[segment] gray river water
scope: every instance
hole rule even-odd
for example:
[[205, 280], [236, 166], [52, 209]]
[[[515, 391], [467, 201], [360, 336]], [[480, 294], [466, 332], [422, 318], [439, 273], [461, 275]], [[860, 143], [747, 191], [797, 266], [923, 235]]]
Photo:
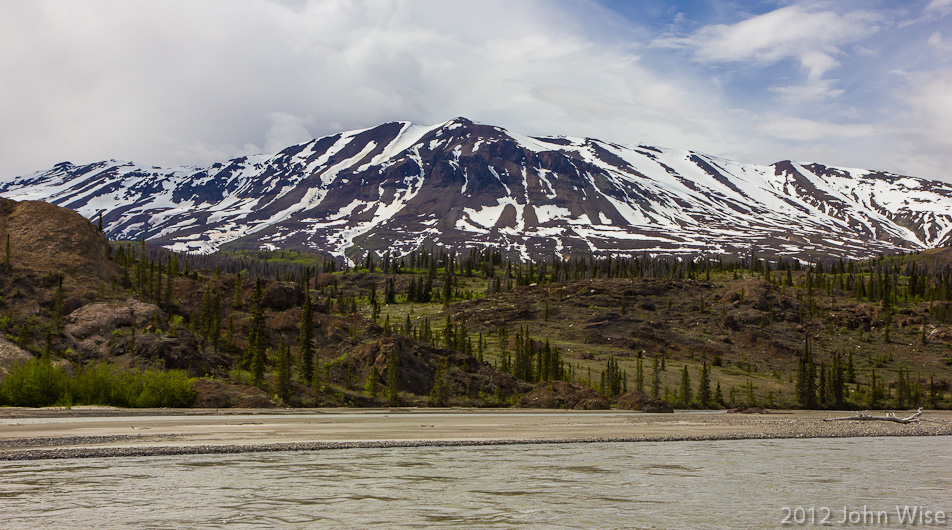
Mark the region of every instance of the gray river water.
[[[952, 440], [946, 437], [569, 444], [480, 447], [357, 449], [304, 452], [0, 462], [0, 529], [79, 528], [574, 528], [597, 529], [624, 528], [772, 528], [833, 527], [902, 528], [911, 526], [895, 510], [907, 506], [952, 515]], [[930, 526], [926, 517], [917, 527], [949, 527], [949, 522]]]

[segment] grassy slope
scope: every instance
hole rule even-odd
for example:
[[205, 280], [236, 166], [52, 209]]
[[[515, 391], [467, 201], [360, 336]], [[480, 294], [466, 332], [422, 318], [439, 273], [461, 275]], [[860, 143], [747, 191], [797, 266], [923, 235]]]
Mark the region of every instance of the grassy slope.
[[[638, 353], [644, 355], [645, 385], [650, 391], [653, 358], [664, 358], [665, 370], [660, 373], [661, 397], [673, 398], [680, 385], [681, 371], [687, 365], [695, 391], [700, 367], [720, 359], [720, 366], [712, 366], [712, 389], [719, 383], [728, 404], [746, 404], [750, 388], [758, 405], [795, 407], [794, 382], [798, 358], [807, 338], [812, 342], [815, 362], [829, 362], [833, 352], [853, 353], [857, 383], [866, 384], [873, 373], [893, 384], [900, 368], [928, 383], [930, 377], [943, 386], [942, 406], [949, 406], [949, 383], [952, 379], [952, 325], [936, 318], [930, 302], [900, 298], [889, 314], [889, 341], [884, 327], [888, 317], [879, 303], [855, 298], [851, 292], [812, 290], [812, 305], [803, 270], [792, 274], [793, 285], [779, 286], [776, 273], [768, 283], [762, 274], [720, 272], [703, 279], [664, 278], [592, 279], [524, 286], [485, 297], [490, 280], [477, 276], [457, 276], [457, 291], [467, 299], [451, 303], [406, 303], [404, 294], [410, 281], [426, 273], [419, 270], [395, 276], [398, 303], [381, 306], [377, 322], [400, 328], [408, 315], [416, 327], [427, 317], [435, 330], [441, 329], [447, 316], [458, 323], [464, 316], [474, 344], [480, 332], [488, 344], [483, 356], [491, 362], [499, 364], [499, 328], [506, 326], [511, 341], [519, 327], [527, 327], [531, 336], [557, 346], [574, 371], [576, 381], [597, 383], [609, 357], [615, 357], [627, 377], [627, 388], [634, 389]], [[355, 296], [358, 312], [369, 319], [373, 315], [368, 296], [374, 284], [380, 301], [389, 275], [361, 271], [324, 274], [317, 278], [319, 301], [338, 314], [319, 317], [325, 330], [335, 330], [336, 335], [326, 337], [327, 358], [339, 352], [370, 348], [382, 338], [366, 320], [344, 315], [352, 305], [337, 309], [335, 300]], [[235, 278], [203, 271], [200, 281], [176, 277], [173, 310], [182, 315], [199, 314], [206, 285], [218, 290], [226, 313], [222, 326], [232, 317], [236, 328], [235, 351], [223, 353], [225, 361], [234, 360], [245, 345], [252, 281], [243, 274], [243, 307], [229, 310]], [[5, 314], [12, 321], [6, 332], [17, 336], [34, 297], [43, 308], [52, 307], [56, 286], [53, 277], [16, 280], [16, 275], [4, 284]], [[135, 292], [103, 284], [75, 288], [78, 303], [124, 300]], [[269, 313], [273, 343], [281, 334], [291, 341], [294, 354], [299, 309]], [[952, 260], [950, 248], [918, 254], [884, 258], [883, 263], [917, 263], [941, 267]], [[290, 251], [260, 255], [274, 263], [318, 265], [318, 257]], [[46, 309], [37, 314], [28, 344], [36, 355], [42, 348]], [[341, 387], [329, 381], [325, 403], [350, 402], [342, 393], [358, 390], [363, 382]], [[121, 345], [129, 329], [114, 331], [113, 340]], [[856, 406], [866, 407], [866, 398], [855, 394], [850, 398]], [[232, 370], [236, 382], [247, 382], [248, 374]], [[444, 272], [439, 271], [433, 292], [439, 292]], [[67, 299], [74, 294], [67, 280]], [[184, 323], [178, 334], [189, 335]], [[900, 277], [900, 291], [908, 278]]]

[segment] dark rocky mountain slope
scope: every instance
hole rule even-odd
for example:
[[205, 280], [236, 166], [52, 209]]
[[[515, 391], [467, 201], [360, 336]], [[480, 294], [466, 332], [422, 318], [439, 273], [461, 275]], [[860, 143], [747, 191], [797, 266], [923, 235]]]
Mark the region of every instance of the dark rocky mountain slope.
[[669, 254], [774, 255], [804, 258], [824, 257], [865, 258], [884, 252], [919, 250], [948, 244], [952, 235], [952, 184], [880, 172], [783, 161], [768, 166], [741, 163], [695, 152], [638, 145], [622, 145], [589, 138], [548, 137], [534, 138], [460, 118], [426, 127], [399, 122], [324, 137], [289, 147], [272, 156], [247, 156], [203, 168], [188, 167], [165, 169], [112, 160], [83, 165], [64, 163], [0, 186], [0, 194], [9, 198], [43, 200], [79, 211], [90, 219], [101, 217], [109, 239], [147, 240], [174, 250], [205, 253], [221, 249], [259, 249], [296, 248], [354, 260], [368, 252], [404, 254], [423, 245], [462, 249], [474, 246], [495, 246], [510, 255], [525, 257], [589, 253], [612, 254]]

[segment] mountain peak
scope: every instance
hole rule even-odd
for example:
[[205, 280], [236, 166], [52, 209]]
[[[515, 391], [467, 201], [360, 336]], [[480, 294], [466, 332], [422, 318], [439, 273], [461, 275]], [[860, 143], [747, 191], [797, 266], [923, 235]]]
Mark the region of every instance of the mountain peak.
[[243, 157], [204, 168], [145, 169], [112, 161], [84, 165], [58, 164], [53, 169], [0, 185], [0, 194], [9, 198], [43, 200], [71, 208], [92, 219], [102, 213], [106, 234], [113, 239], [145, 239], [174, 250], [206, 253], [220, 249], [299, 248], [355, 260], [369, 252], [403, 255], [424, 245], [466, 251], [478, 245], [525, 257], [579, 254], [712, 254], [745, 256], [755, 249], [758, 255], [861, 258], [898, 250], [916, 250], [952, 243], [952, 185], [867, 171], [785, 161], [769, 166], [742, 163], [691, 151], [622, 145], [599, 140], [564, 137], [529, 137], [459, 116], [442, 124], [422, 126], [400, 121], [327, 136], [292, 146], [273, 156]]
[[475, 122], [465, 117], [458, 116], [450, 120], [445, 123], [444, 126], [447, 127], [455, 125], [468, 126], [475, 125]]

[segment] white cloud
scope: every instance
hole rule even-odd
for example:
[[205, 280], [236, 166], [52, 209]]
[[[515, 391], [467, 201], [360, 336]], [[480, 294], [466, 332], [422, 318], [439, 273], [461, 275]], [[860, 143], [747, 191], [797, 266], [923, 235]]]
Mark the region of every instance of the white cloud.
[[313, 136], [306, 127], [314, 121], [309, 117], [301, 117], [282, 112], [269, 113], [268, 117], [272, 122], [265, 136], [265, 146], [264, 151], [269, 153], [276, 152], [288, 146], [310, 140]]
[[839, 52], [837, 46], [859, 40], [877, 31], [881, 17], [875, 13], [864, 11], [841, 13], [829, 10], [813, 10], [808, 6], [795, 4], [760, 15], [754, 16], [732, 25], [719, 24], [706, 26], [688, 37], [668, 37], [656, 40], [656, 45], [688, 48], [692, 50], [696, 59], [705, 62], [720, 62], [753, 61], [772, 63], [789, 58], [797, 58], [813, 74], [820, 75], [836, 63], [831, 55]]
[[936, 156], [937, 153], [952, 153], [952, 69], [947, 69], [908, 75], [906, 88], [899, 92], [900, 101], [905, 103], [904, 111], [896, 116], [892, 124], [891, 135], [896, 147], [894, 153], [900, 164], [911, 172], [920, 171], [924, 174], [945, 180], [952, 180], [952, 172], [948, 157]]
[[924, 10], [927, 14], [935, 14], [940, 16], [944, 16], [952, 13], [952, 0], [931, 0]]
[[804, 101], [837, 97], [844, 91], [831, 88], [830, 80], [823, 80], [823, 75], [840, 65], [835, 56], [843, 53], [838, 46], [859, 41], [877, 32], [882, 16], [866, 11], [852, 11], [841, 13], [824, 8], [827, 4], [795, 4], [752, 17], [731, 25], [719, 24], [704, 26], [692, 35], [681, 37], [665, 37], [654, 40], [656, 46], [689, 49], [697, 61], [714, 64], [744, 62], [767, 65], [788, 59], [796, 60], [807, 75], [806, 83], [800, 86], [792, 85], [772, 88], [787, 100]]
[[[943, 101], [941, 77], [923, 77], [921, 64], [891, 63], [883, 69], [904, 68], [903, 75], [884, 76], [878, 71], [849, 74], [850, 52], [868, 57], [884, 52], [872, 39], [885, 19], [877, 13], [859, 10], [841, 12], [838, 3], [798, 3], [730, 25], [707, 26], [688, 36], [655, 38], [650, 28], [626, 26], [625, 20], [591, 2], [505, 1], [470, 3], [429, 0], [85, 0], [32, 0], [28, 2], [0, 2], [0, 179], [47, 168], [60, 161], [87, 162], [116, 157], [156, 165], [205, 164], [255, 152], [273, 152], [309, 137], [403, 119], [430, 124], [461, 115], [528, 134], [565, 134], [694, 149], [757, 163], [788, 158], [898, 170], [891, 145], [903, 145], [907, 167], [940, 169], [952, 150], [939, 139], [918, 138], [912, 126], [917, 119], [929, 119], [929, 134], [945, 131], [926, 111], [929, 103]], [[908, 81], [907, 89], [878, 102], [879, 108], [850, 100], [849, 86], [868, 85], [876, 90]], [[771, 73], [754, 79], [755, 88], [736, 95], [732, 75], [770, 65]], [[946, 44], [939, 32], [928, 42], [918, 39], [915, 57]], [[911, 143], [884, 133], [883, 123], [910, 133]], [[693, 61], [677, 61], [670, 48], [688, 51]], [[893, 107], [905, 109], [901, 119], [890, 116]]]
[[[309, 137], [401, 119], [433, 123], [461, 115], [531, 133], [588, 134], [635, 142], [646, 137], [679, 145], [674, 120], [708, 121], [716, 112], [716, 96], [702, 89], [682, 90], [678, 79], [661, 76], [641, 66], [630, 45], [591, 33], [589, 27], [611, 28], [611, 22], [594, 24], [586, 4], [573, 11], [552, 8], [548, 2], [490, 2], [477, 4], [413, 1], [380, 2], [340, 0], [285, 2], [257, 0], [213, 0], [201, 1], [91, 0], [85, 3], [51, 0], [3, 5], [0, 32], [14, 46], [0, 57], [0, 111], [9, 125], [0, 131], [0, 178], [45, 168], [65, 158], [80, 162], [116, 157], [156, 164], [205, 164], [251, 150], [272, 152]], [[683, 141], [699, 139], [689, 133]], [[714, 147], [715, 141], [697, 147]]]
[[845, 90], [832, 88], [833, 80], [823, 80], [801, 85], [771, 87], [770, 90], [779, 94], [784, 99], [796, 103], [801, 103], [836, 98], [844, 94]]
[[817, 51], [809, 51], [802, 54], [799, 58], [801, 64], [808, 72], [808, 80], [812, 82], [818, 82], [824, 74], [838, 65], [838, 62], [829, 54]]
[[803, 142], [816, 142], [832, 140], [853, 139], [867, 137], [877, 132], [877, 127], [866, 124], [842, 124], [774, 114], [767, 114], [757, 126], [758, 130], [773, 137], [778, 138]]
[[926, 42], [938, 56], [952, 58], [952, 41], [944, 39], [940, 31], [934, 31]]

